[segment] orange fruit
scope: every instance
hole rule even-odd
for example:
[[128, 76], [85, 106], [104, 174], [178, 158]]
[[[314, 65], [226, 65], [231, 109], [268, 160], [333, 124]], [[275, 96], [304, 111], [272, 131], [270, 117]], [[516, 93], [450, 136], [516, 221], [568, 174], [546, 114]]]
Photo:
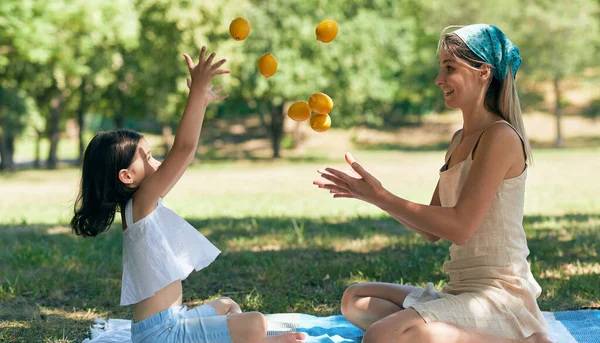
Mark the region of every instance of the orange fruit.
[[273, 55], [269, 53], [265, 53], [259, 58], [258, 65], [258, 69], [261, 74], [266, 78], [268, 78], [276, 73], [278, 65], [277, 61]]
[[316, 39], [324, 43], [328, 43], [334, 40], [338, 33], [338, 23], [333, 20], [324, 20], [317, 26], [315, 31], [316, 35]]
[[331, 119], [329, 115], [327, 114], [314, 114], [310, 119], [310, 125], [313, 130], [317, 132], [323, 132], [329, 129], [331, 125]]
[[251, 28], [250, 23], [246, 19], [242, 18], [235, 18], [230, 24], [229, 28], [229, 32], [233, 39], [238, 40], [238, 41], [243, 40], [247, 38], [250, 32]]
[[308, 104], [308, 102], [304, 101], [298, 101], [291, 105], [288, 110], [288, 116], [292, 119], [296, 121], [304, 121], [310, 118], [311, 112], [311, 110]]
[[323, 93], [315, 93], [309, 98], [308, 103], [312, 111], [318, 114], [328, 114], [332, 109], [334, 105], [332, 99], [327, 95]]

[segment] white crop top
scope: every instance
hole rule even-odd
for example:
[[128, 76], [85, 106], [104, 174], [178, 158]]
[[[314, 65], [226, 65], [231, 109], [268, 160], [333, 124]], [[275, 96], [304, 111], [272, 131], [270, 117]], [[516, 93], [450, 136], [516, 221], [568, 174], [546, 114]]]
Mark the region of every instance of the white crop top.
[[161, 197], [154, 211], [139, 221], [133, 223], [132, 212], [132, 199], [126, 204], [125, 213], [127, 228], [123, 233], [123, 269], [121, 298], [120, 302], [122, 306], [134, 304], [152, 296], [157, 292], [176, 280], [185, 280], [194, 269], [198, 271], [206, 267], [214, 261], [221, 251], [198, 231], [182, 218], [172, 211], [162, 205]]

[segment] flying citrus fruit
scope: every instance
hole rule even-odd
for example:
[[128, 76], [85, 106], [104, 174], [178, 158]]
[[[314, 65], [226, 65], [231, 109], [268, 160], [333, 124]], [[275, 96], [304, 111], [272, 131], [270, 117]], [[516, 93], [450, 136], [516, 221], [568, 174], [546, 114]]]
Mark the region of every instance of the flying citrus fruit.
[[333, 20], [324, 20], [317, 26], [315, 31], [316, 35], [316, 39], [324, 43], [328, 43], [334, 40], [338, 33], [338, 24]]
[[310, 125], [313, 130], [317, 132], [323, 132], [329, 129], [331, 125], [331, 119], [329, 115], [327, 114], [314, 114], [310, 119]]
[[328, 114], [332, 109], [334, 105], [332, 99], [327, 95], [323, 93], [315, 93], [309, 98], [308, 103], [312, 111], [318, 114]]
[[269, 53], [265, 53], [259, 58], [258, 65], [258, 69], [261, 74], [266, 78], [268, 78], [276, 73], [278, 65], [277, 61], [273, 55]]
[[238, 41], [243, 40], [247, 38], [250, 32], [251, 28], [250, 23], [246, 19], [242, 18], [235, 18], [230, 24], [229, 28], [229, 32], [233, 39], [238, 40]]
[[308, 104], [308, 102], [304, 101], [298, 101], [291, 105], [288, 110], [288, 116], [292, 119], [296, 121], [304, 121], [310, 118], [311, 112], [311, 110]]

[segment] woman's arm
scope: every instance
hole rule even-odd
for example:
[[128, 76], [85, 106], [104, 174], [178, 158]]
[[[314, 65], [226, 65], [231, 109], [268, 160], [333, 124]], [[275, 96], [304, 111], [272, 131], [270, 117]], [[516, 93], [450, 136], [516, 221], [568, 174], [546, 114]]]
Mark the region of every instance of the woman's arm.
[[[406, 227], [422, 236], [428, 240], [433, 243], [437, 241], [441, 238], [437, 236], [422, 230], [405, 220], [401, 217], [395, 214], [388, 212], [393, 218]], [[439, 180], [433, 195], [429, 206], [442, 206], [439, 198]]]
[[384, 189], [379, 181], [366, 171], [351, 156], [346, 159], [362, 179], [351, 178], [338, 170], [327, 168], [322, 176], [335, 184], [324, 188], [335, 189], [337, 194], [333, 197], [356, 198], [369, 202], [379, 207], [394, 217], [398, 217], [407, 222], [417, 229], [460, 245], [466, 243], [479, 226], [488, 211], [491, 204], [507, 173], [514, 166], [522, 166], [524, 159], [521, 142], [516, 132], [506, 125], [498, 125], [487, 130], [479, 142], [478, 150], [458, 200], [454, 207], [446, 207], [418, 204], [396, 196]]

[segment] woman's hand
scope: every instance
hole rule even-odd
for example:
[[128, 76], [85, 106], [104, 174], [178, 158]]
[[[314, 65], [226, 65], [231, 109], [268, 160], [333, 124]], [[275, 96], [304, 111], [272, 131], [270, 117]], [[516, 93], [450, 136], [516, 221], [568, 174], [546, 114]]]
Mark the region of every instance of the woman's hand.
[[348, 172], [344, 172], [331, 168], [327, 168], [324, 170], [318, 170], [322, 178], [331, 181], [327, 182], [319, 179], [312, 182], [320, 188], [328, 189], [334, 194], [333, 198], [352, 198], [359, 199], [377, 206], [383, 201], [383, 195], [387, 192], [379, 181], [369, 173], [354, 159], [350, 153], [346, 153], [345, 158], [348, 164], [352, 167], [352, 171]]

